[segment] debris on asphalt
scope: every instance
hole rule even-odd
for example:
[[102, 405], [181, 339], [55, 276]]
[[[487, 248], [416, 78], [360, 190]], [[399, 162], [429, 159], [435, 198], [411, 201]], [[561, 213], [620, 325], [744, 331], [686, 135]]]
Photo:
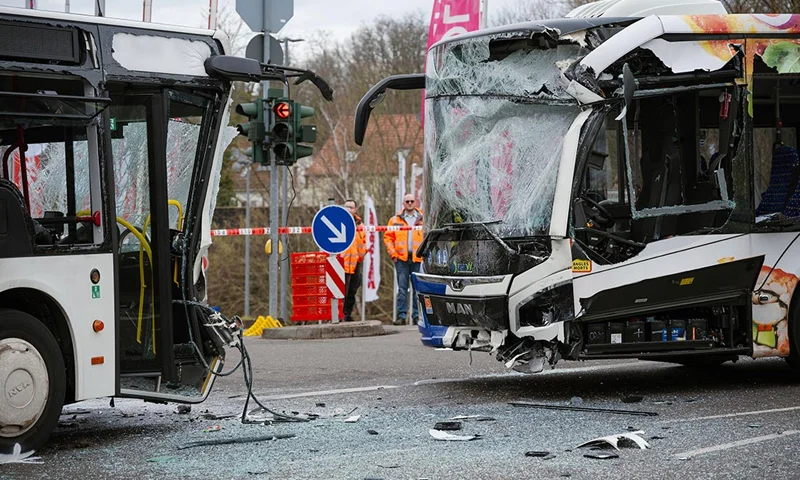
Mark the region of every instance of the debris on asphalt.
[[376, 431], [377, 430], [370, 429], [366, 431], [368, 432], [367, 433], [371, 435], [377, 435], [380, 433]]
[[345, 423], [354, 423], [358, 421], [361, 417], [361, 415], [354, 415], [349, 417], [344, 420]]
[[210, 432], [221, 431], [222, 429], [222, 427], [218, 425], [213, 425], [215, 426], [209, 426], [203, 429], [202, 432], [205, 433]]
[[179, 414], [187, 414], [191, 412], [191, 405], [178, 405], [174, 413]]
[[147, 462], [156, 463], [169, 463], [175, 460], [176, 460], [176, 458], [171, 456], [156, 456], [158, 457], [154, 457], [147, 459]]
[[89, 414], [92, 412], [91, 411], [83, 409], [67, 410], [66, 409], [62, 411], [61, 416], [72, 415], [82, 415]]
[[577, 397], [572, 397], [570, 400], [570, 405], [577, 406], [583, 404], [583, 399], [580, 397], [575, 396]]
[[326, 403], [322, 402], [318, 402], [314, 405], [317, 407], [322, 407], [322, 408], [326, 407]]
[[449, 420], [458, 421], [497, 421], [494, 417], [485, 416], [481, 415], [465, 415], [453, 417]]
[[760, 428], [764, 425], [763, 424], [755, 423], [747, 425], [750, 428]]
[[657, 412], [627, 410], [603, 408], [584, 407], [561, 405], [542, 404], [520, 401], [510, 402], [508, 404], [518, 407], [539, 408], [544, 409], [561, 410], [574, 411], [619, 414], [641, 416], [658, 416]]
[[655, 435], [650, 437], [650, 440], [658, 440], [665, 439], [666, 437]]
[[549, 451], [529, 451], [525, 452], [525, 457], [537, 457], [542, 458], [547, 457], [551, 454], [550, 453]]
[[180, 450], [201, 446], [211, 446], [231, 444], [240, 444], [261, 442], [275, 440], [293, 438], [295, 434], [275, 434], [273, 435], [250, 437], [233, 438], [210, 440], [202, 440], [188, 443], [177, 447]]
[[21, 451], [21, 445], [17, 443], [14, 446], [11, 454], [0, 454], [0, 464], [22, 463], [29, 464], [42, 464], [41, 458], [37, 456], [32, 456], [34, 452], [33, 450], [23, 453]]
[[389, 469], [394, 469], [402, 467], [400, 466], [402, 465], [396, 464], [391, 465], [387, 465], [375, 464], [379, 467]]
[[437, 440], [444, 441], [468, 441], [475, 440], [481, 438], [481, 435], [475, 434], [466, 436], [460, 435], [454, 435], [447, 432], [437, 430], [433, 429], [429, 429], [429, 434]]
[[446, 431], [454, 431], [462, 429], [462, 422], [458, 421], [443, 421], [441, 422], [437, 422], [434, 427], [435, 430]]
[[641, 449], [645, 449], [650, 448], [650, 444], [639, 435], [644, 435], [644, 431], [638, 430], [639, 431], [621, 433], [593, 439], [578, 445], [577, 448], [592, 446], [600, 446], [609, 445], [616, 450], [620, 450], [620, 446], [625, 447], [630, 446], [631, 441], [632, 442]]
[[58, 423], [58, 427], [61, 428], [74, 428], [78, 426], [78, 422], [66, 421], [59, 421]]
[[200, 415], [202, 419], [209, 420], [221, 420], [225, 419], [238, 417], [240, 415], [234, 413], [224, 414], [219, 415], [207, 412]]
[[619, 455], [610, 451], [599, 451], [596, 452], [584, 454], [584, 457], [588, 458], [597, 459], [612, 459], [619, 458]]
[[653, 404], [660, 405], [672, 405], [673, 403], [673, 401], [665, 400], [656, 400], [658, 401], [654, 401]]
[[621, 401], [623, 402], [621, 403], [638, 403], [642, 401], [643, 400], [643, 396], [637, 395], [627, 395], [622, 397]]

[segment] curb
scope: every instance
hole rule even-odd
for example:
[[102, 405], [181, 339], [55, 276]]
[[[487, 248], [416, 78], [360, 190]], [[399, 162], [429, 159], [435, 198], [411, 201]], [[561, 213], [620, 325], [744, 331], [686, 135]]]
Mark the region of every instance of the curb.
[[321, 324], [297, 326], [287, 326], [280, 328], [265, 329], [260, 338], [267, 339], [298, 340], [330, 339], [339, 338], [374, 336], [383, 335], [387, 333], [383, 328], [383, 324], [379, 321], [374, 320], [363, 322], [352, 322], [333, 324]]

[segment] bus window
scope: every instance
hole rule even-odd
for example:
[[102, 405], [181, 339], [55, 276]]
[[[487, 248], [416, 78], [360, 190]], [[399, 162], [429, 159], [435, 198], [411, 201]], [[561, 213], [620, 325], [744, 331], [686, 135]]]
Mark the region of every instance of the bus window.
[[91, 222], [81, 222], [80, 218], [91, 218], [92, 206], [92, 190], [99, 188], [99, 177], [92, 183], [92, 164], [97, 165], [96, 146], [87, 140], [96, 127], [96, 111], [87, 99], [83, 82], [75, 80], [32, 77], [0, 77], [0, 91], [13, 91], [14, 97], [0, 99], [4, 111], [15, 113], [0, 120], [0, 157], [2, 161], [2, 176], [14, 184], [25, 200], [25, 211], [32, 221], [34, 234], [33, 243], [38, 247], [51, 247], [93, 244], [102, 242], [102, 236], [95, 236]]
[[169, 211], [169, 224], [171, 229], [182, 230], [183, 224], [182, 211], [186, 208], [189, 197], [198, 154], [197, 150], [203, 133], [203, 118], [206, 113], [207, 103], [193, 97], [173, 92], [170, 96], [167, 147], [167, 180], [168, 196], [171, 204]]

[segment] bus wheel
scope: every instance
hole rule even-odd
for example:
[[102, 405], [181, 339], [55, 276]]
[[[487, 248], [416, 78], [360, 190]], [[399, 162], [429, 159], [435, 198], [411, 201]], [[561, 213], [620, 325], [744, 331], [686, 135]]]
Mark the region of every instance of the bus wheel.
[[51, 332], [37, 319], [23, 312], [14, 310], [0, 309], [0, 394], [0, 453], [10, 453], [16, 443], [20, 444], [23, 452], [39, 448], [45, 443], [57, 425], [65, 397], [66, 383], [66, 371], [59, 346]]

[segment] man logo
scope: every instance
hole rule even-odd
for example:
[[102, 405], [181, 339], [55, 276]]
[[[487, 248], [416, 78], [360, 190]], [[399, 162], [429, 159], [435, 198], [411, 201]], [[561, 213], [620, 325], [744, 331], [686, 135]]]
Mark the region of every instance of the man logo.
[[472, 306], [468, 304], [456, 303], [446, 302], [446, 307], [447, 313], [454, 314], [470, 315], [474, 315]]

